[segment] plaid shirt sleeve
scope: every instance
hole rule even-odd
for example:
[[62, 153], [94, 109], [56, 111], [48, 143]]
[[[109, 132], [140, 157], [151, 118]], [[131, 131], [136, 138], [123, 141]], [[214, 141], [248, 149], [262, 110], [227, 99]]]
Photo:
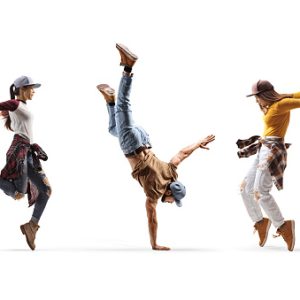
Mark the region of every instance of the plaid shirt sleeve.
[[238, 157], [241, 158], [248, 157], [257, 153], [257, 152], [261, 146], [260, 140], [260, 136], [256, 135], [255, 136], [251, 136], [250, 138], [242, 140], [240, 138], [236, 143], [237, 145], [240, 150], [237, 153]]

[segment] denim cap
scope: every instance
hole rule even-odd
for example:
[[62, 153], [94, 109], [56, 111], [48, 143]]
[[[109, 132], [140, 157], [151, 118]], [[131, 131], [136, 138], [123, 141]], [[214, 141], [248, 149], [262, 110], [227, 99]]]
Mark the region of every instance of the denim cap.
[[22, 77], [18, 77], [14, 82], [15, 87], [18, 88], [29, 86], [32, 86], [34, 88], [38, 88], [42, 85], [38, 83], [35, 83], [31, 77], [25, 76], [20, 76]]
[[172, 193], [172, 195], [175, 200], [176, 205], [179, 207], [183, 206], [182, 205], [181, 199], [185, 197], [186, 193], [186, 189], [184, 185], [180, 182], [179, 181], [175, 181], [170, 184], [170, 189]]
[[252, 87], [252, 93], [246, 96], [247, 97], [249, 97], [260, 94], [261, 93], [275, 89], [274, 88], [273, 86], [269, 81], [265, 80], [259, 80], [259, 81], [253, 84]]

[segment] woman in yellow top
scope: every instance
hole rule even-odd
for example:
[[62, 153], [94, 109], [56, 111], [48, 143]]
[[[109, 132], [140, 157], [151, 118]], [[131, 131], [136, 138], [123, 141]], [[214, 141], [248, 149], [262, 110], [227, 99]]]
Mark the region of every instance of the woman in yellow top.
[[[258, 152], [257, 156], [241, 186], [241, 194], [248, 213], [254, 223], [254, 227], [258, 232], [260, 240], [259, 245], [263, 247], [267, 239], [269, 229], [272, 222], [277, 229], [277, 236], [282, 236], [286, 243], [288, 250], [293, 251], [295, 240], [295, 220], [285, 220], [278, 206], [270, 192], [273, 182], [279, 190], [283, 188], [283, 173], [286, 166], [286, 149], [289, 145], [284, 143], [284, 139], [290, 120], [290, 110], [296, 108], [300, 108], [300, 93], [294, 94], [280, 94], [275, 91], [273, 85], [268, 81], [264, 80], [260, 80], [252, 86], [252, 93], [246, 97], [255, 96], [257, 103], [264, 114], [263, 118], [264, 124], [264, 132], [262, 137], [254, 136], [247, 140], [239, 140], [237, 143], [239, 148], [244, 148], [238, 152], [239, 157], [247, 157]], [[260, 206], [263, 208], [268, 218], [263, 217]]]

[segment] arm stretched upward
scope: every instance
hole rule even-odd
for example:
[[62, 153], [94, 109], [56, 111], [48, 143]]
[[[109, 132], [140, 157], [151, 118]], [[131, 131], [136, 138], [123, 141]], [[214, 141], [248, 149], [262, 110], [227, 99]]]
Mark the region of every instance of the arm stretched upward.
[[204, 149], [209, 150], [209, 148], [205, 146], [216, 139], [214, 135], [210, 135], [205, 138], [193, 144], [186, 147], [181, 150], [172, 158], [170, 162], [177, 166], [185, 159], [191, 155], [196, 149], [200, 148]]

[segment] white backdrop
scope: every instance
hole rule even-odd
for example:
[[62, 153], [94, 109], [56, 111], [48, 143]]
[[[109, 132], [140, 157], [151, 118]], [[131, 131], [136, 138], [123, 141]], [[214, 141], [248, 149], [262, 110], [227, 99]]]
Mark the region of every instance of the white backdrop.
[[[297, 297], [296, 279], [298, 274], [299, 247], [297, 242], [293, 253], [288, 252], [282, 238], [274, 240], [271, 236], [263, 249], [257, 246], [258, 237], [252, 235], [252, 223], [246, 212], [239, 194], [239, 185], [251, 163], [253, 158], [239, 160], [236, 154], [236, 139], [262, 133], [262, 116], [254, 100], [244, 98], [250, 91], [252, 83], [260, 79], [270, 79], [278, 92], [289, 93], [299, 91], [299, 18], [297, 1], [237, 0], [187, 1], [87, 0], [62, 1], [12, 0], [0, 3], [0, 96], [2, 101], [9, 100], [9, 87], [15, 78], [27, 74], [43, 84], [29, 104], [35, 116], [34, 125], [34, 140], [42, 145], [50, 157], [43, 165], [54, 190], [40, 225], [36, 252], [29, 251], [18, 226], [30, 219], [31, 211], [25, 201], [15, 202], [1, 193], [0, 200], [0, 299], [64, 298], [93, 299], [150, 299], [156, 298], [187, 299], [217, 299], [226, 296], [236, 299]], [[119, 65], [119, 54], [115, 47], [116, 41], [125, 44], [140, 57], [134, 69], [132, 100], [135, 119], [150, 133], [154, 151], [160, 159], [167, 161], [181, 148], [209, 134], [217, 135], [210, 151], [198, 150], [178, 168], [179, 178], [188, 188], [183, 208], [165, 204], [158, 204], [158, 243], [172, 248], [171, 252], [155, 252], [150, 250], [143, 191], [130, 175], [130, 167], [119, 148], [117, 140], [107, 133], [107, 114], [104, 100], [95, 87], [99, 83], [107, 83], [117, 88], [122, 69]], [[288, 166], [285, 176], [285, 188], [282, 192], [273, 191], [285, 217], [295, 219], [297, 228], [300, 214], [298, 172], [300, 166], [299, 111], [294, 110], [286, 140], [294, 144], [289, 150]], [[13, 134], [1, 128], [0, 164], [4, 165], [6, 152]]]

